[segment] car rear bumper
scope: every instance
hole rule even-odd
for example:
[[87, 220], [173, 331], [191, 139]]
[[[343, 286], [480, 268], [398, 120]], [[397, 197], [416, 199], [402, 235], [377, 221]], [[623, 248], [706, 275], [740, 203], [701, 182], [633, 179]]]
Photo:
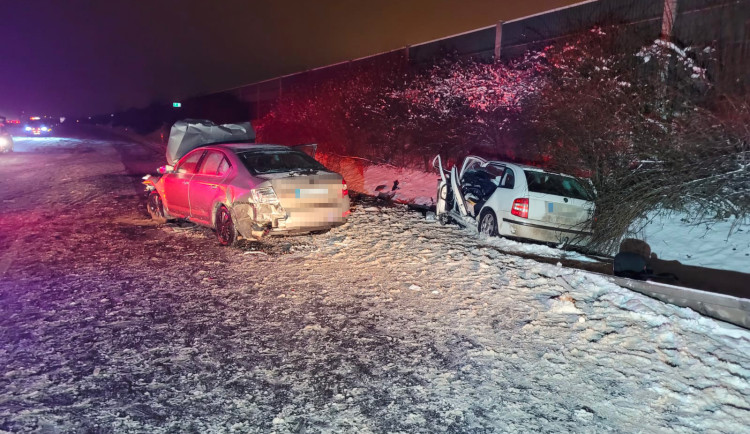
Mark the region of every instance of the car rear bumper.
[[345, 218], [341, 221], [333, 222], [323, 225], [313, 226], [283, 227], [279, 227], [273, 228], [269, 231], [268, 235], [274, 236], [291, 235], [298, 235], [305, 234], [313, 232], [322, 231], [334, 228], [344, 224], [348, 221]]
[[502, 223], [499, 229], [500, 235], [514, 237], [523, 238], [538, 241], [558, 244], [563, 243], [575, 245], [581, 245], [586, 243], [590, 238], [592, 234], [590, 231], [561, 227], [551, 226], [533, 222], [513, 220], [504, 217]]
[[271, 206], [265, 205], [258, 209], [252, 204], [242, 204], [233, 208], [236, 218], [237, 228], [242, 236], [246, 238], [258, 238], [264, 235], [285, 235], [302, 234], [329, 229], [346, 224], [349, 212], [349, 203], [348, 199], [328, 206], [321, 205], [307, 209], [296, 209], [286, 210], [280, 206]]

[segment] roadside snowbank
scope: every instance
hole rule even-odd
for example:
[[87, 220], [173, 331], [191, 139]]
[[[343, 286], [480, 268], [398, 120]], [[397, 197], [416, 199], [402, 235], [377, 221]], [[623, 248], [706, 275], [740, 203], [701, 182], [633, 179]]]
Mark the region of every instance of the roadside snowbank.
[[638, 239], [642, 239], [650, 245], [652, 252], [662, 259], [674, 259], [684, 264], [710, 268], [750, 273], [750, 224], [741, 224], [729, 219], [709, 225], [703, 224], [691, 224], [687, 216], [681, 213], [674, 212], [667, 215], [654, 213], [643, 220], [633, 225]]

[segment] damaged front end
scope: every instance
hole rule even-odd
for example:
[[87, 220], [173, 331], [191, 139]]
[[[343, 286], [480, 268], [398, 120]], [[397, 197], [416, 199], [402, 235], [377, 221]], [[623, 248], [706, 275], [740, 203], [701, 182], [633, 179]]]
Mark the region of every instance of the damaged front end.
[[147, 195], [149, 192], [156, 190], [156, 184], [160, 181], [160, 177], [147, 174], [149, 175], [145, 175], [142, 179], [142, 184], [144, 184]]
[[145, 186], [146, 192], [148, 194], [152, 191], [157, 191], [161, 194], [160, 188], [158, 187], [163, 175], [174, 172], [174, 166], [169, 165], [165, 165], [160, 167], [157, 169], [158, 175], [147, 174], [142, 178], [142, 182]]
[[432, 161], [433, 167], [437, 170], [441, 177], [438, 181], [437, 192], [436, 214], [442, 225], [452, 221], [465, 226], [465, 219], [469, 217], [466, 201], [460, 188], [458, 171], [454, 165], [451, 169], [446, 169], [439, 154]]

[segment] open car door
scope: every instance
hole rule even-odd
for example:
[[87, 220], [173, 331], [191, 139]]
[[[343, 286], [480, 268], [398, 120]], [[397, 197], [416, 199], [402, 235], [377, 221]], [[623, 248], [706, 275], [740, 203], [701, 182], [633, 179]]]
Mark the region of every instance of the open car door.
[[459, 174], [462, 179], [467, 170], [475, 169], [488, 162], [486, 160], [480, 157], [474, 156], [469, 156], [465, 158], [462, 166], [460, 174]]
[[468, 215], [465, 201], [462, 191], [461, 193], [460, 183], [458, 179], [458, 174], [455, 165], [451, 170], [451, 174], [450, 178], [453, 195], [456, 206], [461, 216], [465, 216]]
[[458, 172], [455, 166], [448, 170], [443, 167], [441, 158], [438, 154], [433, 160], [433, 167], [438, 170], [441, 177], [438, 181], [436, 213], [438, 216], [443, 215], [448, 215], [456, 209], [461, 216], [467, 216], [467, 210], [465, 200], [460, 188]]

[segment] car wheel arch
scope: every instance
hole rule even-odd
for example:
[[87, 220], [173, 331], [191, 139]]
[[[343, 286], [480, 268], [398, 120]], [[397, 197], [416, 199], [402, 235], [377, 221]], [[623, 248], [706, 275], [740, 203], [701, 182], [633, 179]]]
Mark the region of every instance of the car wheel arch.
[[485, 217], [489, 212], [494, 218], [494, 232], [489, 235], [495, 236], [499, 236], [500, 232], [500, 222], [498, 217], [498, 213], [490, 206], [483, 206], [478, 215], [477, 224], [477, 229], [480, 234], [482, 233], [481, 226], [482, 228], [483, 221]]
[[212, 210], [210, 216], [210, 222], [212, 227], [216, 227], [216, 220], [219, 209], [223, 206], [228, 210], [230, 214], [236, 221], [236, 217], [234, 214], [234, 210], [232, 206], [228, 204], [223, 201], [216, 201], [212, 206]]

